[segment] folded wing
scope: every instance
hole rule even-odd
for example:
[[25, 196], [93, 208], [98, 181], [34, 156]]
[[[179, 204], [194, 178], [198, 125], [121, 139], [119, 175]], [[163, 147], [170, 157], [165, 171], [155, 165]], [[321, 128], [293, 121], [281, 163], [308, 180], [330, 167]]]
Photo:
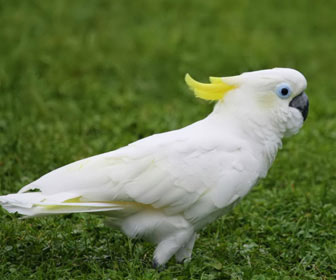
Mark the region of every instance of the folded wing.
[[20, 194], [37, 188], [44, 195], [55, 195], [63, 193], [72, 193], [71, 197], [67, 197], [64, 203], [109, 203], [126, 208], [131, 207], [144, 207], [159, 208], [169, 214], [175, 214], [187, 209], [216, 186], [221, 179], [220, 173], [229, 174], [227, 169], [231, 164], [232, 160], [236, 159], [240, 146], [229, 141], [220, 144], [207, 141], [207, 137], [201, 137], [199, 141], [191, 140], [190, 133], [179, 133], [175, 131], [152, 136], [136, 142], [118, 150], [81, 160], [55, 170], [28, 185], [20, 190]]

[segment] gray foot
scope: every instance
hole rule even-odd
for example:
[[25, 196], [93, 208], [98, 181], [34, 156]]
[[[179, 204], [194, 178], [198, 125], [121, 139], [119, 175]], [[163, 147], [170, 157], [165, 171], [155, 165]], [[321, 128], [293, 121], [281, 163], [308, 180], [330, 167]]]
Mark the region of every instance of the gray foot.
[[152, 267], [155, 269], [160, 272], [166, 269], [166, 266], [158, 263], [156, 259], [154, 258], [152, 263]]

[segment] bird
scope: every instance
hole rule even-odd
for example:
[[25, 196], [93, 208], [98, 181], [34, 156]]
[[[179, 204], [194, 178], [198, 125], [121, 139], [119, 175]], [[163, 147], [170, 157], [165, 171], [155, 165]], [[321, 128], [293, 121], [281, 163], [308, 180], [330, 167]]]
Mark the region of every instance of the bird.
[[193, 247], [199, 231], [207, 225], [230, 211], [267, 173], [282, 145], [282, 139], [298, 133], [308, 115], [309, 101], [305, 91], [307, 84], [305, 77], [299, 71], [288, 68], [275, 68], [263, 70], [245, 72], [239, 75], [226, 77], [210, 77], [210, 83], [200, 83], [186, 73], [185, 82], [198, 98], [215, 102], [213, 111], [203, 119], [179, 129], [152, 135], [115, 150], [74, 162], [54, 170], [25, 186], [17, 193], [0, 196], [0, 205], [10, 213], [19, 213], [25, 218], [72, 213], [91, 213], [103, 215], [106, 219], [106, 224], [121, 231], [129, 237], [143, 239], [156, 244], [153, 256], [153, 265], [157, 268], [163, 267], [173, 256], [180, 263], [191, 259]]

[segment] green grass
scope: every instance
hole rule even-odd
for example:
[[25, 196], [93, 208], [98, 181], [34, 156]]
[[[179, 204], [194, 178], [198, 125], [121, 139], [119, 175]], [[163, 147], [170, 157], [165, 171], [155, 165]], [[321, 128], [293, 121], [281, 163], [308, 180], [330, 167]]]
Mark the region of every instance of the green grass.
[[231, 213], [205, 228], [196, 242], [192, 262], [180, 266], [171, 260], [167, 269], [160, 273], [151, 268], [153, 246], [144, 242], [130, 240], [119, 232], [104, 227], [102, 217], [86, 215], [70, 215], [22, 221], [0, 209], [0, 279], [249, 279], [336, 279], [336, 145], [336, 91], [335, 86], [336, 22], [334, 1], [247, 1], [242, 0], [214, 1], [149, 0], [145, 1], [64, 1], [0, 1], [0, 194], [16, 192], [19, 188], [47, 172], [72, 161], [114, 149], [151, 134], [179, 128], [204, 117], [210, 112], [212, 105], [195, 99], [184, 84], [184, 75], [187, 71], [200, 80], [206, 80], [207, 76], [235, 75], [241, 72], [278, 66], [295, 68], [303, 72], [307, 78], [311, 108], [309, 117], [300, 133], [286, 141], [268, 175]]

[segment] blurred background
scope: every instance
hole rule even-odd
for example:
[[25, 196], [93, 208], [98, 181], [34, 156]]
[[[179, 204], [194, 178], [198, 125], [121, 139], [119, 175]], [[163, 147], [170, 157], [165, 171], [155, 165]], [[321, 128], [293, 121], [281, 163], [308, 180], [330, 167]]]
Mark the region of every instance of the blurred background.
[[[100, 0], [14, 1], [0, 0], [0, 194], [17, 191], [23, 185], [51, 170], [72, 161], [114, 149], [151, 134], [179, 128], [204, 117], [212, 110], [213, 104], [195, 98], [184, 83], [184, 76], [187, 72], [200, 81], [206, 81], [209, 76], [230, 76], [253, 70], [277, 67], [290, 67], [301, 71], [308, 80], [307, 93], [311, 101], [310, 114], [301, 133], [286, 142], [269, 175], [231, 215], [209, 227], [196, 247], [203, 256], [186, 267], [173, 266], [172, 270], [184, 271], [181, 277], [204, 279], [251, 279], [256, 275], [280, 276], [294, 279], [324, 279], [335, 276], [336, 249], [334, 221], [335, 216], [336, 98], [335, 86], [336, 66], [336, 1], [267, 1], [230, 0], [222, 1], [143, 0], [139, 1]], [[21, 249], [16, 247], [20, 238], [18, 230], [28, 232], [23, 239], [37, 240], [36, 223], [41, 223], [42, 240], [31, 245], [38, 255], [44, 243], [59, 238], [47, 229], [63, 223], [60, 217], [34, 222], [32, 230], [27, 222], [13, 220], [4, 214], [1, 218], [3, 246], [12, 247], [1, 257], [0, 274], [18, 279], [24, 275], [36, 275], [51, 269], [42, 258], [36, 257], [28, 260], [26, 243], [21, 240]], [[81, 255], [72, 256], [70, 247], [69, 251], [55, 250], [43, 258], [60, 259], [58, 266], [77, 272], [81, 280], [81, 271], [95, 275], [109, 269], [112, 261], [90, 262], [84, 269]], [[126, 264], [120, 268], [124, 272], [113, 277], [125, 279], [146, 271], [143, 277], [165, 277], [165, 272], [160, 276], [150, 269], [150, 250], [147, 259], [134, 265], [139, 269], [132, 272]], [[272, 226], [288, 223], [294, 227], [262, 230], [265, 220], [274, 219]], [[100, 239], [90, 234], [82, 216], [76, 216], [83, 224], [94, 246]], [[237, 248], [228, 248], [226, 243], [216, 252], [217, 245], [230, 237]], [[133, 259], [135, 252], [120, 252], [119, 258]], [[263, 233], [274, 238], [274, 242], [264, 244]], [[260, 260], [260, 247], [272, 251]], [[233, 257], [240, 247], [246, 249], [246, 255]], [[202, 260], [212, 247], [215, 255], [210, 255], [204, 264]], [[53, 277], [61, 275], [55, 260]], [[124, 237], [119, 236], [121, 247], [130, 242]], [[276, 256], [285, 251], [290, 252], [279, 261]], [[94, 217], [90, 221], [95, 225], [101, 221]], [[246, 232], [256, 232], [254, 237], [245, 236]], [[258, 244], [248, 250], [245, 244]], [[80, 262], [75, 269], [71, 259]], [[98, 227], [102, 234], [110, 231]], [[62, 232], [67, 232], [67, 225], [63, 225]], [[141, 252], [142, 245], [134, 245]], [[71, 239], [71, 228], [66, 239]], [[306, 236], [307, 242], [302, 246], [302, 241]]]

